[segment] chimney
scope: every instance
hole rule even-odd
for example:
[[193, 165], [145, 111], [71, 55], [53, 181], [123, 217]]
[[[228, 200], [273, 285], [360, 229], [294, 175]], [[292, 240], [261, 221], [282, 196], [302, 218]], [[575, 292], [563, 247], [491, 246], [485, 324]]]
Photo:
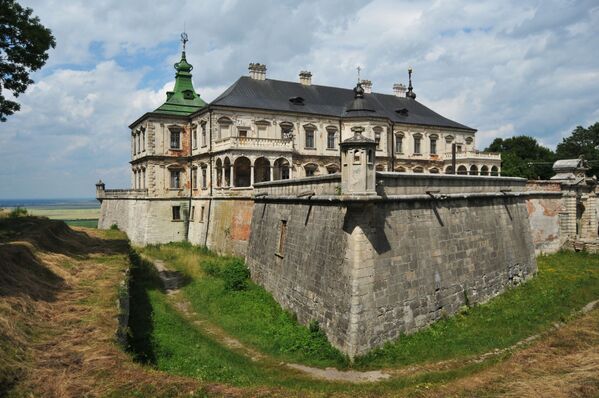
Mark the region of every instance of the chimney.
[[372, 93], [372, 82], [369, 80], [362, 80], [361, 83], [362, 87], [364, 90], [364, 92], [369, 94]]
[[251, 78], [257, 80], [265, 80], [266, 78], [266, 65], [258, 63], [250, 63], [248, 69], [250, 73], [249, 73]]
[[310, 86], [311, 84], [311, 79], [312, 75], [311, 72], [307, 71], [301, 71], [299, 74], [299, 80], [302, 85]]
[[393, 85], [393, 89], [395, 96], [400, 97], [405, 97], [406, 87], [406, 86], [400, 83], [397, 83]]

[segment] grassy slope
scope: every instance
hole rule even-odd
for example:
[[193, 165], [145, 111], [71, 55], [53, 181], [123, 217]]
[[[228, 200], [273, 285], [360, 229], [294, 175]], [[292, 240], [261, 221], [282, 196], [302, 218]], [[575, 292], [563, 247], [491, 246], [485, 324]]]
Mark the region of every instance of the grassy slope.
[[[454, 317], [441, 321], [426, 329], [393, 342], [357, 360], [353, 366], [360, 369], [398, 366], [471, 356], [509, 346], [529, 336], [547, 329], [551, 324], [565, 320], [572, 311], [579, 309], [588, 302], [599, 298], [599, 257], [582, 253], [562, 252], [554, 255], [538, 257], [539, 272], [536, 277], [524, 285], [509, 291], [486, 304], [473, 307]], [[221, 280], [204, 275], [199, 264], [203, 261], [214, 261], [215, 256], [187, 245], [173, 244], [146, 248], [145, 252], [151, 256], [165, 260], [173, 267], [191, 277], [191, 283], [184, 288], [184, 292], [192, 303], [195, 311], [216, 323], [232, 335], [264, 352], [282, 359], [323, 366], [345, 366], [344, 359], [333, 350], [325, 349], [304, 349], [313, 345], [305, 340], [310, 337], [306, 329], [297, 326], [291, 317], [283, 311], [263, 289], [252, 284], [247, 291], [229, 293], [223, 292]]]
[[282, 310], [270, 294], [260, 287], [250, 282], [246, 290], [233, 292], [225, 291], [222, 279], [205, 275], [200, 266], [200, 262], [210, 261], [224, 267], [231, 258], [217, 256], [199, 248], [179, 243], [167, 245], [146, 247], [143, 251], [151, 257], [163, 259], [179, 271], [188, 276], [191, 282], [182, 290], [192, 304], [195, 312], [215, 323], [241, 341], [281, 360], [319, 366], [347, 367], [347, 358], [330, 345], [323, 334], [310, 332], [306, 327], [299, 325], [291, 314]]

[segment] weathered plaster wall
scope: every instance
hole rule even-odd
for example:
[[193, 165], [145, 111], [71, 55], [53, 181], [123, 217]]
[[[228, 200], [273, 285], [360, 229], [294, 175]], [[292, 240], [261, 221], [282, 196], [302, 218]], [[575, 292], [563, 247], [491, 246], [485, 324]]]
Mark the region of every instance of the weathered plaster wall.
[[120, 230], [126, 232], [132, 243], [136, 245], [142, 245], [158, 243], [165, 243], [185, 240], [186, 228], [185, 221], [172, 221], [172, 206], [181, 205], [182, 217], [189, 207], [189, 202], [185, 200], [118, 199], [103, 199], [101, 206], [101, 213], [98, 228], [107, 229], [116, 224]]

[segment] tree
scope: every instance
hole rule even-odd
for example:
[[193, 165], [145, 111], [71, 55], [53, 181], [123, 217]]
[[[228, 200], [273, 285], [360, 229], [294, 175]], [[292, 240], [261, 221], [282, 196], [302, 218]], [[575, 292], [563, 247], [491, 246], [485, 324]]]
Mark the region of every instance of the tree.
[[6, 117], [21, 109], [17, 102], [5, 98], [5, 91], [11, 92], [13, 96], [17, 97], [24, 92], [33, 81], [28, 74], [41, 68], [46, 62], [48, 58], [48, 50], [55, 47], [55, 39], [50, 30], [42, 25], [38, 17], [32, 17], [32, 9], [23, 7], [13, 0], [0, 0], [0, 121], [6, 121]]
[[599, 122], [585, 128], [578, 126], [572, 131], [571, 135], [563, 139], [561, 143], [557, 145], [556, 152], [558, 159], [573, 159], [582, 156], [589, 161], [589, 166], [591, 169], [586, 173], [590, 176], [596, 175], [599, 176]]
[[492, 152], [497, 152], [502, 154], [502, 165], [501, 174], [505, 176], [510, 176], [521, 177], [529, 179], [548, 179], [554, 175], [552, 168], [552, 164], [555, 160], [555, 154], [549, 149], [539, 144], [535, 138], [527, 136], [516, 136], [506, 139], [496, 138], [485, 151]]

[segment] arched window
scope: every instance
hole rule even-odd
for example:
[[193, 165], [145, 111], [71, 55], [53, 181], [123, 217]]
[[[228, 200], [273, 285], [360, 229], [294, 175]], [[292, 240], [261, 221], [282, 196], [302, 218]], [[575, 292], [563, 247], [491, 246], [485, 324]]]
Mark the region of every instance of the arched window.
[[489, 170], [488, 166], [484, 165], [483, 165], [480, 170], [480, 175], [484, 176], [488, 176], [489, 174]]
[[271, 178], [270, 173], [270, 161], [264, 157], [260, 157], [254, 161], [254, 181], [255, 183], [267, 181], [270, 181]]
[[216, 185], [217, 187], [221, 187], [222, 186], [222, 182], [223, 168], [222, 161], [219, 157], [216, 161]]
[[472, 175], [478, 175], [478, 169], [476, 165], [472, 165], [470, 168], [469, 174]]
[[439, 174], [439, 169], [435, 167], [434, 167], [430, 169], [429, 168], [429, 173], [432, 174]]
[[311, 163], [309, 163], [303, 166], [305, 171], [306, 177], [310, 177], [313, 176], [318, 175], [318, 172], [319, 168], [317, 164]]
[[328, 174], [332, 174], [339, 173], [340, 169], [340, 167], [336, 164], [330, 164], [326, 166], [326, 169]]
[[223, 164], [224, 172], [223, 171], [225, 182], [224, 180], [225, 186], [230, 187], [231, 185], [232, 178], [231, 177], [231, 163], [229, 158], [225, 157]]
[[382, 164], [377, 164], [375, 170], [378, 171], [382, 172], [385, 171], [385, 166]]
[[247, 157], [241, 156], [236, 159], [234, 163], [234, 187], [249, 187], [251, 184], [251, 162]]
[[424, 171], [423, 167], [419, 166], [417, 166], [412, 169], [413, 173], [423, 173]]
[[493, 176], [497, 176], [499, 175], [499, 171], [497, 166], [492, 166], [491, 171], [491, 175]]
[[406, 172], [406, 168], [402, 166], [398, 166], [395, 168], [395, 172]]
[[273, 180], [285, 180], [290, 178], [290, 165], [288, 160], [284, 158], [279, 158], [274, 162], [273, 173]]
[[280, 123], [281, 133], [281, 139], [291, 139], [294, 127], [292, 123], [284, 121]]
[[445, 168], [445, 174], [454, 174], [453, 167], [450, 165]]
[[468, 170], [467, 170], [466, 166], [462, 165], [460, 165], [457, 170], [457, 174], [460, 175], [466, 175], [468, 174]]

